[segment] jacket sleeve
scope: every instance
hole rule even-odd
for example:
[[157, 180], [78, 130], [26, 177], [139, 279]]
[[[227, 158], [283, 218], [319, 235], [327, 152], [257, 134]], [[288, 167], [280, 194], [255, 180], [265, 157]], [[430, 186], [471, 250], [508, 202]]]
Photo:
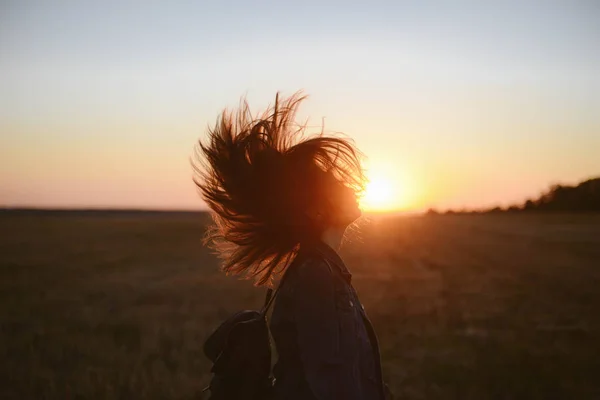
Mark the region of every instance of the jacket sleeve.
[[355, 381], [352, 377], [350, 367], [343, 360], [340, 350], [340, 331], [335, 299], [334, 273], [329, 265], [323, 261], [317, 260], [306, 260], [299, 269], [294, 292], [295, 317], [299, 350], [305, 376], [309, 387], [316, 399], [321, 400], [352, 400], [357, 394], [353, 387]]

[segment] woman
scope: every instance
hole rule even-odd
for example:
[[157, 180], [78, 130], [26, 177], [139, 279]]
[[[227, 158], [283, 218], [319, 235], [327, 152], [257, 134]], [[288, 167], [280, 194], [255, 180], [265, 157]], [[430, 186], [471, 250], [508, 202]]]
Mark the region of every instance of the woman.
[[195, 163], [197, 175], [195, 181], [203, 197], [214, 213], [215, 226], [208, 234], [208, 241], [218, 250], [224, 261], [223, 270], [228, 273], [241, 274], [254, 278], [259, 285], [270, 285], [275, 275], [284, 274], [271, 319], [271, 331], [279, 357], [273, 372], [275, 378], [274, 399], [365, 400], [383, 400], [389, 396], [382, 380], [379, 350], [375, 333], [351, 284], [351, 275], [336, 251], [347, 227], [360, 216], [356, 195], [363, 187], [364, 177], [357, 149], [349, 139], [320, 135], [309, 138], [304, 137], [304, 127], [294, 123], [294, 115], [303, 98], [297, 94], [280, 102], [277, 95], [275, 105], [258, 118], [253, 118], [245, 101], [236, 114], [225, 110], [209, 133], [209, 142], [199, 145]]

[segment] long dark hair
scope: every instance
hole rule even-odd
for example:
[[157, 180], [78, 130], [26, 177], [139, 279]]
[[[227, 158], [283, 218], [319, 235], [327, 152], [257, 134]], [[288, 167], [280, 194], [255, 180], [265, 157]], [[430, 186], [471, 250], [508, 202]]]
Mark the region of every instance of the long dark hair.
[[236, 112], [224, 109], [213, 128], [208, 129], [208, 140], [197, 144], [192, 161], [195, 182], [201, 195], [213, 212], [214, 225], [207, 231], [206, 242], [216, 250], [224, 261], [222, 268], [227, 273], [242, 274], [255, 279], [258, 285], [269, 284], [274, 273], [281, 272], [294, 257], [301, 243], [317, 238], [324, 227], [307, 217], [307, 210], [323, 200], [324, 185], [342, 184], [358, 192], [363, 189], [364, 176], [359, 153], [352, 140], [341, 136], [325, 136], [323, 132], [315, 136], [305, 137], [305, 127], [293, 121], [298, 107], [305, 97], [298, 93], [282, 100], [277, 93], [274, 106], [270, 107], [258, 118], [252, 116], [248, 103], [244, 98]]

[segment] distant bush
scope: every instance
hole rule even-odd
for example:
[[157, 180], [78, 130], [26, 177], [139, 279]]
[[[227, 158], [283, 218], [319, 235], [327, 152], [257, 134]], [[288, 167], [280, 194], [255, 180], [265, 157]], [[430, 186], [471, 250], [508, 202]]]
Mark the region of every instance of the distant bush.
[[[517, 205], [512, 205], [504, 209], [499, 206], [481, 211], [471, 210], [457, 210], [448, 209], [442, 214], [451, 215], [495, 214], [507, 212], [511, 213], [540, 211], [549, 212], [600, 212], [600, 178], [594, 178], [583, 182], [575, 186], [565, 186], [558, 184], [552, 186], [537, 199], [528, 199], [521, 206]], [[427, 211], [427, 215], [438, 215], [443, 213], [431, 208]]]
[[523, 210], [528, 211], [534, 210], [536, 206], [533, 200], [527, 200], [524, 205]]
[[506, 211], [552, 211], [575, 212], [595, 212], [600, 211], [600, 177], [582, 182], [576, 186], [565, 186], [557, 184], [552, 186], [537, 199], [533, 200], [529, 199], [524, 203], [522, 207], [514, 206], [509, 207]]

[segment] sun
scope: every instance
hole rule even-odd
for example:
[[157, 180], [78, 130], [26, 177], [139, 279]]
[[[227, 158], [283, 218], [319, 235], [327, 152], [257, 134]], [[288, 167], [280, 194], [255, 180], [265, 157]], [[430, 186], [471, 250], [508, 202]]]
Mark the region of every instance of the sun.
[[407, 180], [400, 177], [399, 174], [391, 174], [388, 169], [377, 168], [367, 170], [368, 181], [364, 191], [359, 202], [362, 209], [368, 212], [384, 212], [395, 211], [407, 208], [409, 201]]
[[389, 207], [393, 201], [393, 190], [391, 182], [389, 180], [382, 177], [375, 177], [369, 181], [365, 189], [365, 194], [363, 199], [364, 207], [372, 209], [384, 209]]

